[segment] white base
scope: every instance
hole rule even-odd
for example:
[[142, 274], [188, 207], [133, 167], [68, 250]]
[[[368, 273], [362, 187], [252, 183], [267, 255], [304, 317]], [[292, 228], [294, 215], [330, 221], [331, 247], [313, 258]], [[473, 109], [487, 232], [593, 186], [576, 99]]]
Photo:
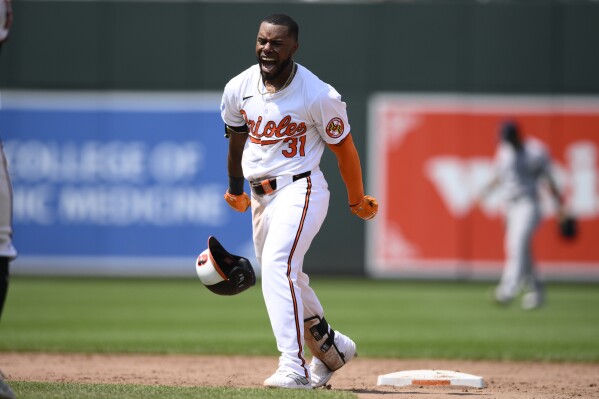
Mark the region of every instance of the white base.
[[377, 385], [382, 385], [405, 386], [409, 385], [428, 386], [466, 386], [478, 388], [484, 388], [485, 384], [482, 377], [454, 371], [442, 370], [410, 370], [408, 371], [402, 371], [378, 376]]

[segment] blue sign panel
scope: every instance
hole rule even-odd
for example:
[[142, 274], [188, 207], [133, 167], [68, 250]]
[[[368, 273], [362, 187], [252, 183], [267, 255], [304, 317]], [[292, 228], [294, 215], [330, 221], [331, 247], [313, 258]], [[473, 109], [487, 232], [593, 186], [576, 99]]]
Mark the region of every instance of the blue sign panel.
[[229, 251], [253, 259], [250, 213], [241, 214], [230, 209], [223, 198], [227, 185], [227, 141], [223, 136], [224, 129], [219, 110], [218, 96], [214, 94], [177, 95], [116, 93], [111, 95], [95, 93], [71, 95], [63, 93], [38, 94], [3, 93], [3, 106], [0, 112], [0, 128], [14, 189], [14, 241], [19, 254], [13, 271], [19, 271], [97, 274], [153, 274], [170, 275], [195, 274], [195, 257], [205, 249], [208, 236], [216, 236]]

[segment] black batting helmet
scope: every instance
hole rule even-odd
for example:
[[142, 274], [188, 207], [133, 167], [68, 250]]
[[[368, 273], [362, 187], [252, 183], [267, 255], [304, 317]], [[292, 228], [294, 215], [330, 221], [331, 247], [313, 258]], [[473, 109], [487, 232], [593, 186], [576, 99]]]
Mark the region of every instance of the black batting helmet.
[[252, 266], [248, 259], [240, 256], [234, 255], [225, 250], [218, 240], [214, 237], [210, 236], [208, 239], [208, 248], [199, 255], [196, 261], [196, 271], [201, 281], [208, 289], [217, 294], [222, 295], [236, 295], [246, 290], [255, 284], [256, 280], [254, 271]]

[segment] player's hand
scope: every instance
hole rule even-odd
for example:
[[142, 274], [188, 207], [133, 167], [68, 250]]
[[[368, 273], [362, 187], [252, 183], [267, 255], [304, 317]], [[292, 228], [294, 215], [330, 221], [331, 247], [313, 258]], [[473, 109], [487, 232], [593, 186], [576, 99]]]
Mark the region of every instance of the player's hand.
[[240, 212], [244, 212], [251, 206], [251, 201], [248, 195], [244, 192], [240, 195], [235, 195], [231, 194], [227, 191], [224, 196], [224, 198], [229, 206], [235, 210]]
[[350, 206], [351, 212], [364, 220], [368, 220], [374, 218], [378, 210], [378, 204], [377, 200], [373, 197], [366, 195], [362, 198], [362, 201], [356, 204]]

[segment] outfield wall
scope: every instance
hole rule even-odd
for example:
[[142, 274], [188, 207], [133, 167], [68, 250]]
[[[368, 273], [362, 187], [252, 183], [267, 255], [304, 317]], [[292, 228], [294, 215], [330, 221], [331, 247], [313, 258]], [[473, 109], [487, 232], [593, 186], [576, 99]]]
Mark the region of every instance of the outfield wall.
[[383, 208], [375, 220], [367, 225], [367, 269], [370, 275], [382, 277], [412, 277], [489, 278], [497, 275], [503, 267], [504, 233], [504, 194], [500, 187], [483, 199], [480, 195], [496, 174], [495, 156], [497, 148], [499, 127], [507, 118], [517, 121], [526, 139], [534, 139], [546, 148], [552, 158], [551, 172], [562, 194], [564, 210], [577, 218], [579, 234], [573, 238], [564, 238], [559, 231], [556, 205], [546, 183], [540, 187], [541, 221], [532, 244], [539, 271], [548, 278], [583, 280], [591, 276], [597, 277], [599, 269], [599, 248], [596, 241], [599, 236], [599, 98], [564, 96], [502, 96], [451, 94], [390, 94], [381, 93], [371, 98], [369, 138], [375, 144], [370, 147], [369, 162], [371, 190], [382, 203], [393, 203], [397, 206]]
[[226, 168], [221, 167], [228, 143], [223, 137], [212, 133], [223, 130], [219, 111], [220, 93], [204, 92], [102, 92], [8, 91], [2, 93], [2, 122], [3, 142], [10, 167], [14, 190], [14, 219], [15, 243], [20, 254], [16, 269], [20, 273], [50, 272], [54, 274], [150, 275], [193, 276], [195, 257], [206, 248], [208, 236], [214, 235], [232, 252], [246, 257], [254, 262], [250, 214], [237, 214], [229, 209], [222, 197], [227, 188]]
[[[87, 1], [42, 1], [14, 0], [15, 19], [11, 37], [0, 58], [0, 88], [4, 93], [38, 92], [133, 93], [160, 99], [160, 93], [218, 94], [229, 78], [254, 62], [254, 41], [259, 19], [272, 12], [288, 12], [300, 23], [300, 48], [296, 59], [339, 90], [347, 103], [354, 136], [363, 160], [369, 189], [374, 189], [372, 149], [380, 139], [372, 130], [368, 112], [377, 93], [396, 95], [415, 94], [440, 95], [501, 95], [549, 98], [565, 96], [599, 97], [599, 23], [599, 4], [594, 1], [481, 1], [460, 0], [444, 1], [323, 3], [319, 2]], [[363, 274], [372, 257], [366, 250], [367, 237], [364, 223], [351, 216], [346, 208], [345, 191], [332, 156], [326, 153], [322, 163], [333, 193], [329, 215], [306, 260], [306, 269], [312, 273]], [[19, 213], [16, 219], [16, 243], [21, 249], [22, 271], [29, 265], [36, 271], [44, 262], [44, 255], [29, 253], [27, 241], [36, 243], [46, 237], [25, 233], [20, 226], [29, 222]], [[186, 137], [200, 141], [207, 139], [216, 146], [222, 145], [222, 131], [216, 126], [212, 129], [187, 130]], [[208, 225], [191, 227], [185, 232], [168, 232], [175, 236], [205, 235], [212, 228]], [[190, 243], [176, 251], [175, 257], [186, 260], [198, 247]], [[473, 262], [458, 253], [457, 260], [469, 270], [461, 276], [472, 275]], [[5, 112], [1, 110], [0, 133], [5, 140], [12, 132], [6, 131]], [[163, 133], [148, 140], [150, 157]], [[109, 245], [104, 254], [115, 255], [117, 271], [121, 254]], [[468, 247], [469, 239], [451, 234], [451, 238]], [[217, 173], [225, 166], [210, 162], [210, 171]], [[398, 194], [408, 202], [415, 194], [403, 191]], [[93, 259], [84, 254], [83, 258], [72, 258], [74, 267], [81, 261]], [[485, 260], [498, 263], [499, 252], [494, 252], [493, 258]], [[97, 225], [93, 231], [101, 233], [106, 226]], [[142, 229], [129, 235], [138, 236], [148, 230]], [[50, 132], [56, 142], [65, 139]], [[124, 141], [136, 141], [125, 132]], [[29, 255], [36, 256], [35, 262], [26, 260]], [[390, 207], [394, 202], [386, 202], [381, 207]], [[71, 120], [67, 117], [62, 123], [68, 125]]]

